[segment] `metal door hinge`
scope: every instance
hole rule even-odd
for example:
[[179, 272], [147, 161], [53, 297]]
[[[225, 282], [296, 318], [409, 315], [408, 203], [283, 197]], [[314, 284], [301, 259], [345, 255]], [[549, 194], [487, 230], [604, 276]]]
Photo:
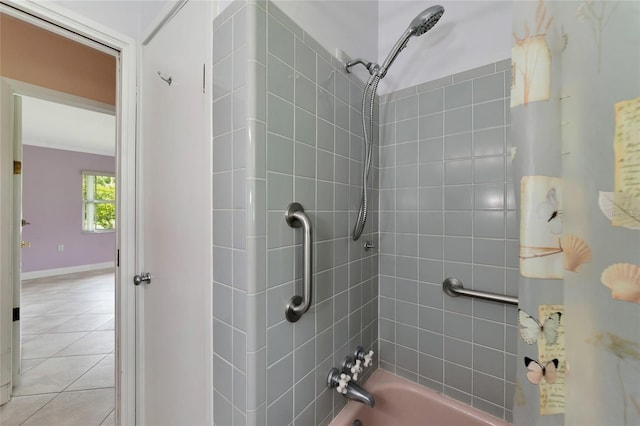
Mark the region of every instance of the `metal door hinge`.
[[119, 267], [120, 265], [120, 251], [121, 250], [117, 249], [116, 262], [116, 267]]
[[21, 165], [21, 161], [14, 161], [13, 164], [13, 174], [16, 175], [21, 175], [21, 171], [22, 167]]
[[20, 307], [15, 307], [17, 308], [13, 308], [13, 321], [19, 321], [20, 319]]

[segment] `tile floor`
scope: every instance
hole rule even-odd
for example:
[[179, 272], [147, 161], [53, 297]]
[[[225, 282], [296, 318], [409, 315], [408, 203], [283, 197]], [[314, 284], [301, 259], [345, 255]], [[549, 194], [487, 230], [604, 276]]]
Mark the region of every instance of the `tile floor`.
[[110, 269], [23, 281], [21, 314], [22, 330], [22, 367], [20, 383], [14, 388], [12, 400], [0, 408], [0, 426], [70, 425], [89, 426], [114, 425], [114, 272]]

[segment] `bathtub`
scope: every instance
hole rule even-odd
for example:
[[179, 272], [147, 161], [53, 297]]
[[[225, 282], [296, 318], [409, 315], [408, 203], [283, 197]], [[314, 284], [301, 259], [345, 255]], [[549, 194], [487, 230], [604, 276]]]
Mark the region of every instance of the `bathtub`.
[[355, 421], [359, 419], [361, 426], [409, 426], [428, 425], [439, 426], [443, 425], [460, 426], [505, 426], [511, 424], [438, 393], [396, 376], [379, 368], [362, 387], [372, 394], [375, 399], [375, 408], [370, 408], [361, 403], [349, 401], [345, 407], [330, 424], [330, 426], [353, 426]]

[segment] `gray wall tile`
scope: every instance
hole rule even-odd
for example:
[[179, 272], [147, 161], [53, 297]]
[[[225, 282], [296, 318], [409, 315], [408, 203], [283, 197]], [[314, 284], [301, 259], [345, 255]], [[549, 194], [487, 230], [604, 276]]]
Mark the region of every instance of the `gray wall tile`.
[[444, 342], [444, 355], [446, 360], [469, 368], [472, 368], [473, 352], [471, 343], [455, 339], [449, 337], [445, 337]]
[[424, 139], [419, 141], [419, 163], [423, 163], [432, 162], [442, 161], [444, 157], [444, 151], [443, 138], [433, 138], [429, 139]]
[[472, 370], [449, 362], [445, 362], [445, 374], [444, 383], [449, 386], [457, 390], [467, 393], [471, 393], [472, 389]]
[[273, 55], [269, 55], [269, 65], [267, 69], [267, 90], [272, 93], [292, 103], [294, 99], [294, 69]]
[[[509, 133], [505, 95], [505, 65], [496, 73], [495, 63], [472, 70], [385, 97], [382, 105], [380, 162], [386, 167], [380, 171], [380, 187], [386, 189], [380, 207], [386, 210], [379, 224], [386, 231], [381, 240], [388, 259], [381, 257], [380, 273], [392, 275], [380, 277], [380, 294], [385, 296], [385, 318], [396, 320], [380, 325], [384, 333], [380, 346], [384, 367], [469, 404], [475, 401], [478, 406], [501, 417], [506, 417], [505, 402], [500, 400], [504, 387], [515, 380], [514, 373], [505, 375], [504, 358], [499, 342], [506, 340], [508, 348], [514, 351], [517, 340], [517, 319], [513, 313], [510, 318], [513, 323], [505, 337], [506, 307], [489, 302], [444, 296], [440, 285], [446, 276], [456, 276], [470, 287], [500, 293], [515, 289], [504, 282], [508, 272], [511, 281], [517, 281], [517, 269], [505, 269], [506, 249], [505, 236], [511, 237], [509, 249], [515, 251], [518, 234], [512, 185], [506, 175], [506, 138]], [[418, 243], [415, 249], [412, 217], [396, 205], [398, 198], [406, 208], [406, 194], [412, 194], [408, 163], [414, 153], [413, 146], [400, 141], [408, 140], [406, 122], [414, 117], [415, 97], [418, 92], [419, 139], [418, 146]], [[414, 302], [408, 299], [406, 273], [404, 266], [412, 256], [412, 249], [417, 251], [413, 256], [418, 258], [418, 370], [412, 370], [415, 360], [408, 337], [415, 324]], [[473, 386], [475, 376], [481, 381], [488, 376], [498, 390], [495, 395]], [[506, 260], [516, 268], [517, 255]]]
[[300, 72], [312, 81], [316, 81], [316, 53], [301, 40], [296, 37], [295, 40], [295, 69]]
[[[444, 189], [444, 197], [445, 195], [444, 204], [445, 210], [451, 211], [452, 210], [473, 210], [473, 190], [471, 185], [459, 185], [457, 186], [446, 186]], [[461, 170], [460, 164], [456, 164], [454, 167], [456, 171]]]
[[267, 133], [267, 166], [269, 170], [278, 172], [291, 174], [293, 171], [293, 141], [273, 133]]
[[291, 138], [293, 138], [294, 109], [293, 105], [271, 94], [268, 94], [267, 100], [269, 115], [267, 123], [267, 130], [277, 134]]
[[473, 180], [472, 160], [452, 160], [445, 163], [445, 181], [447, 185], [471, 184]]
[[490, 348], [478, 345], [473, 345], [473, 357], [474, 369], [493, 376], [501, 378], [504, 377], [505, 365], [504, 353]]
[[472, 104], [472, 95], [475, 94], [471, 81], [455, 84], [445, 87], [445, 109], [453, 109], [467, 106]]
[[497, 127], [488, 129], [475, 131], [473, 134], [473, 152], [474, 156], [497, 155], [505, 153], [505, 132], [503, 127]]
[[445, 121], [444, 134], [446, 135], [472, 131], [472, 107], [464, 107], [457, 109], [445, 111]]
[[[270, 2], [266, 16], [255, 4], [237, 9], [247, 11], [247, 24], [257, 19], [258, 25], [245, 32], [249, 60], [265, 65], [266, 77], [259, 77], [249, 66], [245, 97], [254, 98], [257, 105], [242, 105], [235, 112], [267, 121], [262, 151], [248, 144], [246, 157], [264, 166], [242, 173], [220, 161], [213, 185], [221, 195], [213, 208], [246, 207], [235, 203], [227, 181], [258, 179], [265, 190], [264, 211], [251, 211], [263, 224], [260, 228], [249, 221], [246, 235], [238, 230], [239, 239], [248, 238], [247, 268], [262, 263], [267, 283], [259, 284], [250, 272], [242, 285], [253, 290], [262, 290], [262, 328], [256, 332], [257, 317], [247, 312], [246, 325], [239, 316], [230, 318], [220, 303], [214, 339], [242, 352], [242, 332], [235, 327], [246, 327], [246, 374], [235, 368], [231, 377], [237, 388], [226, 408], [227, 397], [217, 391], [217, 419], [229, 423], [235, 419], [264, 419], [268, 425], [328, 421], [343, 405], [345, 400], [320, 387], [328, 366], [351, 352], [353, 344], [379, 347], [381, 364], [391, 368], [398, 374], [470, 402], [473, 396], [501, 409], [499, 398], [471, 386], [478, 373], [503, 384], [515, 378], [497, 375], [496, 366], [479, 363], [489, 350], [515, 350], [517, 325], [505, 327], [487, 307], [477, 310], [483, 317], [471, 317], [471, 301], [445, 299], [440, 287], [444, 273], [455, 273], [473, 286], [472, 262], [498, 263], [498, 259], [483, 259], [474, 248], [496, 244], [499, 219], [490, 215], [474, 215], [473, 208], [489, 213], [503, 211], [498, 202], [488, 203], [484, 197], [497, 196], [499, 188], [509, 177], [490, 174], [495, 170], [478, 159], [504, 157], [504, 112], [507, 104], [496, 84], [502, 78], [504, 92], [505, 70], [493, 77], [494, 64], [387, 96], [375, 121], [380, 123], [380, 140], [375, 162], [385, 168], [373, 171], [372, 191], [373, 208], [367, 230], [376, 239], [380, 228], [385, 230], [378, 243], [393, 241], [394, 247], [380, 248], [381, 255], [361, 252], [359, 243], [351, 243], [349, 233], [357, 205], [362, 161], [362, 132], [359, 113], [362, 84], [327, 61], [328, 53]], [[315, 245], [317, 278], [333, 287], [316, 289], [316, 305], [295, 326], [283, 320], [282, 305], [299, 285], [292, 280], [301, 274], [297, 265], [299, 232], [283, 228], [276, 218], [289, 202], [302, 200], [314, 222], [319, 240]], [[218, 215], [218, 244], [214, 249], [214, 265], [230, 264], [233, 257], [224, 223], [235, 221], [236, 215]], [[234, 129], [233, 117], [225, 114], [224, 106], [233, 107], [232, 96], [222, 96], [214, 107], [214, 134], [220, 136]], [[216, 284], [225, 290], [236, 284], [235, 268], [232, 273], [213, 272]], [[236, 48], [216, 47], [216, 64]], [[451, 227], [456, 223], [454, 212], [465, 234], [461, 239]], [[458, 354], [453, 364], [442, 361], [446, 351]], [[264, 98], [250, 91], [262, 84], [268, 93]], [[242, 79], [233, 79], [233, 90], [242, 95]], [[245, 43], [241, 34], [227, 36], [240, 46]], [[253, 49], [262, 34], [269, 44]], [[502, 241], [502, 259], [499, 268], [504, 268], [506, 244]], [[492, 113], [499, 108], [503, 112], [500, 123]], [[486, 76], [487, 87], [472, 79]], [[220, 346], [220, 359], [232, 358]], [[258, 249], [250, 236], [260, 234]], [[229, 151], [221, 145], [220, 155], [228, 158]], [[478, 367], [468, 360], [478, 354]], [[233, 31], [220, 24], [215, 31]], [[243, 291], [234, 291], [233, 298], [243, 296]], [[448, 88], [453, 80], [464, 84]], [[235, 126], [242, 126], [245, 120], [236, 120]], [[241, 393], [245, 382], [246, 401]], [[450, 164], [454, 158], [464, 162]]]
[[496, 73], [473, 80], [473, 99], [474, 103], [479, 103], [489, 101], [491, 100], [504, 98], [504, 73]]
[[419, 122], [419, 135], [420, 139], [425, 139], [438, 137], [443, 135], [443, 113], [436, 113], [420, 117]]
[[400, 121], [396, 122], [396, 142], [398, 143], [414, 141], [418, 140], [419, 123], [417, 118], [413, 118], [408, 120]]
[[309, 112], [314, 113], [316, 112], [316, 86], [311, 80], [300, 74], [296, 74], [295, 79], [295, 105], [301, 107]]
[[[452, 211], [447, 211], [445, 218], [445, 235], [450, 236], [462, 236], [471, 237], [473, 233], [473, 215], [471, 211], [466, 212]], [[449, 259], [446, 254], [445, 253], [445, 258]]]
[[419, 99], [418, 95], [414, 95], [399, 99], [396, 103], [396, 120], [399, 121], [417, 117], [419, 112]]
[[445, 137], [445, 159], [449, 159], [464, 158], [471, 157], [472, 151], [472, 133], [468, 132], [469, 133], [462, 133], [453, 135], [449, 135]]
[[474, 105], [473, 110], [473, 129], [476, 130], [482, 129], [490, 127], [502, 126], [505, 124], [504, 119], [504, 112], [505, 104], [504, 100], [499, 100], [480, 104]]
[[419, 94], [419, 115], [425, 115], [440, 112], [444, 110], [444, 90], [441, 88], [425, 92]]
[[505, 232], [505, 222], [504, 211], [474, 211], [473, 226], [474, 232], [474, 236], [479, 237], [500, 238], [504, 238]]
[[[316, 146], [316, 118], [313, 114], [309, 113], [301, 108], [297, 107], [295, 109], [295, 140], [311, 146]], [[333, 152], [333, 132], [329, 132], [329, 137], [325, 137], [325, 135], [318, 132], [318, 146]]]
[[474, 185], [474, 208], [477, 210], [499, 210], [503, 211], [505, 206], [504, 199], [504, 184], [500, 183], [496, 183], [494, 184], [486, 184]]
[[504, 173], [505, 156], [497, 156], [495, 157], [475, 158], [473, 166], [474, 183], [504, 182], [505, 178]]
[[277, 20], [270, 15], [268, 18], [268, 51], [276, 56], [286, 63], [293, 67], [294, 65], [294, 35]]

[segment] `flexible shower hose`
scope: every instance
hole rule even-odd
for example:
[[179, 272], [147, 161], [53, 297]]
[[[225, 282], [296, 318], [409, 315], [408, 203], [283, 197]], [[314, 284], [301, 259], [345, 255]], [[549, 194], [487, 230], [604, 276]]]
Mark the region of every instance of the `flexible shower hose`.
[[[380, 75], [375, 75], [367, 83], [363, 91], [362, 104], [362, 120], [364, 144], [363, 180], [362, 189], [362, 193], [360, 205], [356, 221], [352, 235], [352, 240], [357, 241], [363, 232], [366, 222], [368, 214], [368, 178], [372, 161], [373, 147], [374, 144], [372, 138], [373, 136], [374, 122], [373, 118], [374, 114], [375, 96], [380, 79]], [[367, 95], [371, 88], [371, 94], [369, 104], [369, 136], [367, 133], [367, 129], [365, 111], [367, 104]]]

